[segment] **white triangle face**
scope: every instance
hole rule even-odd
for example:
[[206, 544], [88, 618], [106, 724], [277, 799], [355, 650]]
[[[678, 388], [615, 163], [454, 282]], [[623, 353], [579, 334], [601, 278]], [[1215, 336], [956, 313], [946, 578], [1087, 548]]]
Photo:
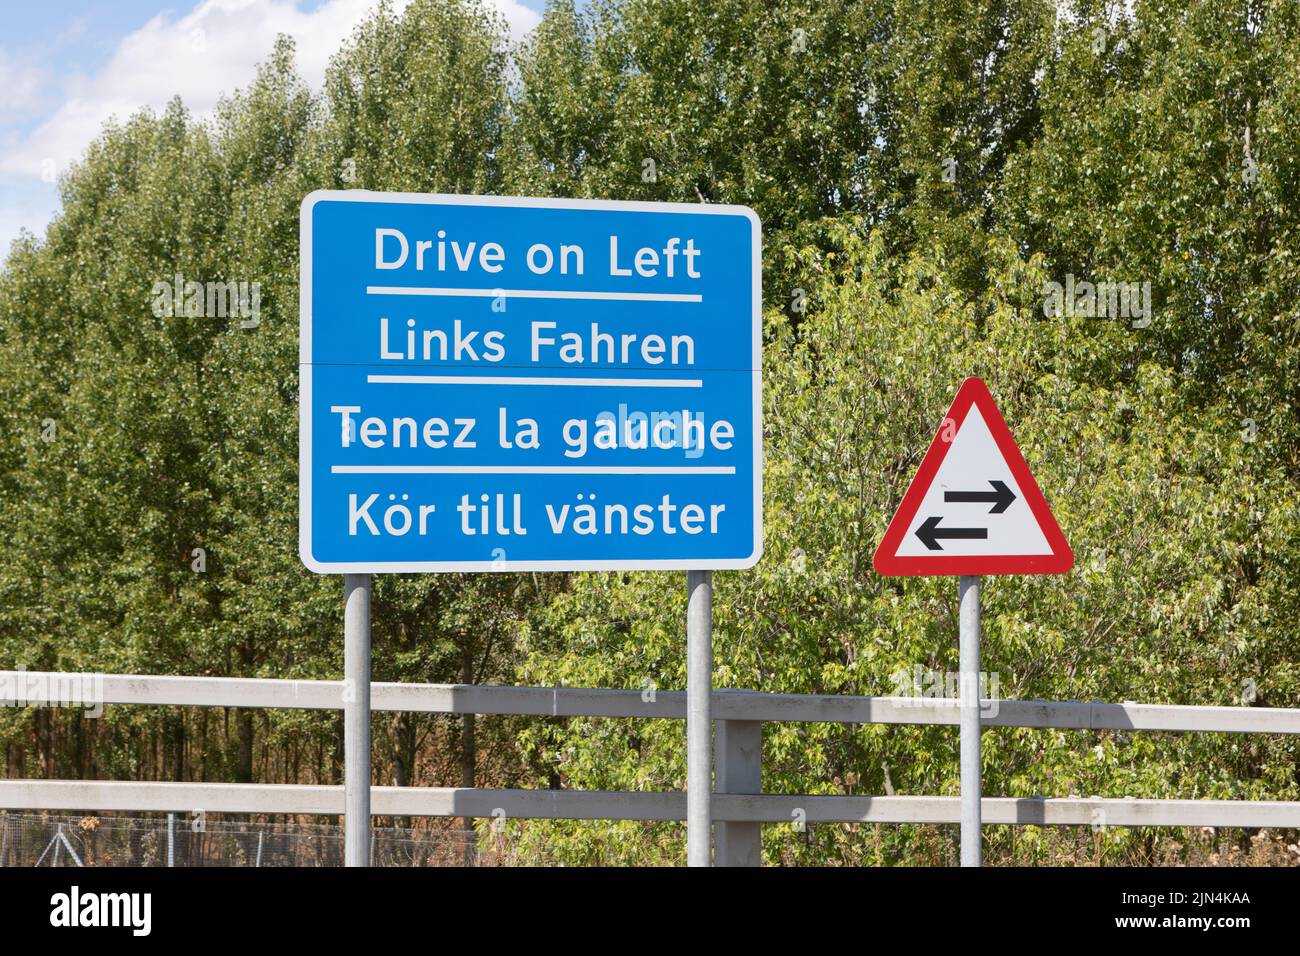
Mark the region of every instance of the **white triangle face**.
[[[977, 406], [971, 406], [895, 554], [900, 557], [1050, 555], [1052, 550]], [[1001, 481], [1016, 497], [1001, 513], [990, 513], [997, 503], [993, 501], [945, 501], [945, 492], [996, 494], [992, 481]], [[929, 520], [937, 516], [939, 520], [931, 525], [932, 540], [940, 549], [933, 549], [915, 533]], [[974, 537], [981, 528], [988, 537]]]

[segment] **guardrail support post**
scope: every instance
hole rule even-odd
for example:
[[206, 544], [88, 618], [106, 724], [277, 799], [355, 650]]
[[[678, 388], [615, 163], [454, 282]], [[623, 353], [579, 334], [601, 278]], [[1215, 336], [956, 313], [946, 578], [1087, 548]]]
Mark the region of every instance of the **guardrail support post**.
[[[718, 793], [761, 794], [761, 722], [746, 720], [718, 720], [716, 724], [716, 788]], [[715, 866], [756, 867], [761, 864], [761, 824], [745, 822], [717, 822], [715, 826]]]

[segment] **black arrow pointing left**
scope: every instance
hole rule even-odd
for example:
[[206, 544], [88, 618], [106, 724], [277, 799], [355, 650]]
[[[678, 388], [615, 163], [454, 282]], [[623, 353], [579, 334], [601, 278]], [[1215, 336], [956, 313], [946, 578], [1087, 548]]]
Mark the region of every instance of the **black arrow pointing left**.
[[944, 550], [939, 543], [939, 539], [988, 539], [988, 528], [961, 528], [953, 527], [939, 528], [941, 516], [931, 516], [914, 532], [929, 550]]

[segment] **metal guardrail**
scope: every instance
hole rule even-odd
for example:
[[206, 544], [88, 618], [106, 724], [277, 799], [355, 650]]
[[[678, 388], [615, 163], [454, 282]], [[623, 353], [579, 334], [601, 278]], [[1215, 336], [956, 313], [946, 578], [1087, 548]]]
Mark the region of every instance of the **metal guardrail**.
[[[96, 810], [193, 813], [197, 812], [337, 815], [343, 812], [342, 786], [100, 781], [7, 780], [0, 783], [0, 809]], [[686, 820], [685, 793], [398, 787], [372, 787], [373, 815], [548, 819], [682, 821]], [[985, 823], [1051, 825], [1300, 827], [1300, 802], [985, 797], [982, 802]], [[798, 815], [810, 823], [877, 823], [946, 824], [959, 822], [959, 797], [736, 794], [717, 792], [713, 800], [713, 819], [725, 823], [789, 823]]]
[[[959, 711], [955, 699], [771, 694], [740, 690], [717, 690], [712, 704], [717, 734], [714, 796], [715, 856], [719, 865], [757, 865], [760, 825], [785, 822], [956, 823], [960, 818], [959, 798], [926, 796], [775, 795], [761, 793], [761, 725], [770, 721], [958, 725]], [[0, 809], [182, 811], [334, 815], [343, 812], [343, 788], [326, 786], [95, 781], [0, 780]], [[112, 704], [342, 710], [343, 682], [94, 674], [95, 701], [67, 701], [68, 674], [0, 670], [0, 704]], [[373, 815], [676, 821], [686, 819], [685, 793], [372, 787]], [[604, 689], [373, 683], [371, 705], [376, 711], [685, 719], [685, 692]], [[1128, 703], [984, 700], [983, 726], [1146, 731], [1300, 734], [1300, 709], [1163, 705]], [[1160, 826], [1300, 827], [1300, 802], [986, 797], [982, 802], [984, 822], [996, 824]]]
[[[685, 692], [557, 687], [395, 683], [372, 683], [372, 710], [456, 714], [491, 714], [685, 719]], [[1031, 700], [984, 700], [982, 724], [989, 727], [1300, 734], [1300, 709]], [[98, 703], [111, 704], [334, 710], [342, 709], [343, 682], [246, 678], [115, 675], [96, 675]], [[712, 710], [717, 720], [906, 724], [958, 724], [959, 712], [956, 699], [782, 694], [720, 689], [714, 691]], [[51, 699], [72, 675], [56, 672], [0, 671], [0, 705], [68, 703]]]

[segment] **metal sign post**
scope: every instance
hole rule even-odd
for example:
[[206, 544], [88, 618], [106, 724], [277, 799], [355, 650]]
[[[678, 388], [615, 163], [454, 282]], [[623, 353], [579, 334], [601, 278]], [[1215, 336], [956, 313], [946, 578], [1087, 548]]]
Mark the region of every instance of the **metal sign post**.
[[688, 605], [687, 622], [688, 667], [687, 672], [687, 847], [688, 867], [707, 867], [712, 865], [711, 799], [712, 793], [712, 731], [711, 706], [713, 651], [712, 646], [712, 572], [705, 570], [687, 572]]
[[345, 865], [349, 867], [368, 867], [371, 835], [370, 800], [371, 770], [370, 721], [370, 653], [371, 649], [370, 606], [371, 578], [370, 574], [348, 574], [344, 576], [345, 596], [344, 748]]
[[981, 866], [981, 804], [982, 788], [980, 706], [980, 578], [972, 574], [959, 577], [960, 627], [959, 633], [960, 725], [961, 864], [964, 868]]

